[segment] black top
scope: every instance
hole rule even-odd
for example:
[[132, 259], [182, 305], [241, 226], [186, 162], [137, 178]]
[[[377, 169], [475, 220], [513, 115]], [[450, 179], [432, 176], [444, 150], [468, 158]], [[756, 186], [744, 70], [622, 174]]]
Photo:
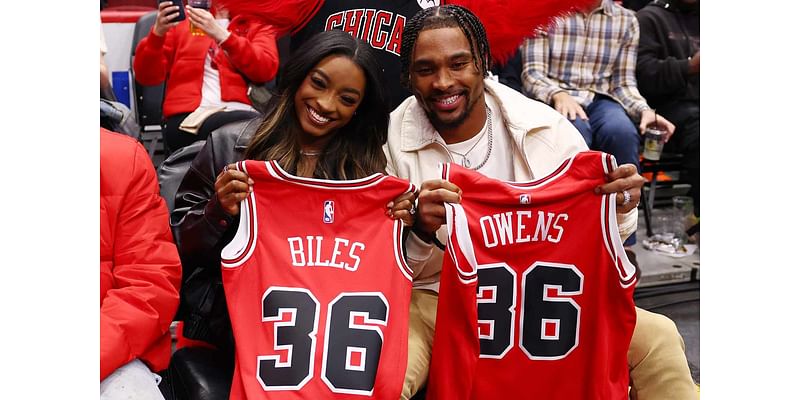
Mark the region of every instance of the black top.
[[640, 26], [640, 39], [637, 63], [637, 80], [638, 88], [651, 106], [657, 109], [663, 105], [675, 101], [699, 101], [700, 95], [699, 75], [688, 75], [688, 59], [700, 50], [700, 15], [698, 6], [687, 6], [678, 1], [659, 0], [649, 4], [637, 13]]
[[334, 29], [343, 30], [362, 39], [378, 50], [377, 54], [379, 61], [383, 67], [383, 77], [385, 97], [391, 111], [412, 94], [400, 85], [400, 54], [402, 35], [406, 21], [423, 8], [439, 5], [440, 0], [397, 0], [393, 1], [367, 0], [326, 0], [319, 10], [304, 27], [291, 37], [291, 51], [295, 50], [317, 32]]

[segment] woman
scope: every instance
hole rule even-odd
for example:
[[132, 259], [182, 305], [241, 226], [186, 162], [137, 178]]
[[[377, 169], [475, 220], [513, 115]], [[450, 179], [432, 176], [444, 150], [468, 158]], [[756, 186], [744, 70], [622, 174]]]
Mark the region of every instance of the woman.
[[[362, 178], [385, 170], [386, 160], [381, 147], [387, 138], [388, 112], [381, 89], [380, 67], [369, 45], [341, 31], [327, 31], [319, 34], [300, 48], [282, 70], [276, 94], [271, 98], [266, 118], [232, 124], [212, 133], [192, 164], [178, 190], [171, 220], [184, 267], [184, 278], [180, 319], [185, 320], [184, 335], [190, 338], [204, 340], [228, 350], [232, 350], [232, 339], [220, 278], [220, 251], [234, 236], [238, 224], [239, 204], [251, 189], [252, 181], [243, 173], [234, 169], [231, 164], [241, 159], [276, 160], [285, 171], [298, 176], [338, 180]], [[410, 224], [413, 194], [406, 194], [387, 204], [387, 215]]]
[[[275, 29], [260, 18], [232, 12], [232, 19], [228, 21], [228, 12], [221, 8], [212, 9], [213, 13], [199, 8], [185, 7], [185, 20], [178, 22], [179, 8], [170, 1], [162, 1], [158, 7], [158, 14], [152, 30], [137, 46], [133, 65], [136, 81], [143, 85], [158, 85], [166, 80], [162, 127], [167, 152], [172, 152], [197, 140], [205, 139], [209, 132], [229, 122], [252, 118], [257, 115], [248, 96], [249, 82], [260, 84], [273, 80], [277, 72], [279, 61]], [[190, 26], [202, 33], [194, 35]]]

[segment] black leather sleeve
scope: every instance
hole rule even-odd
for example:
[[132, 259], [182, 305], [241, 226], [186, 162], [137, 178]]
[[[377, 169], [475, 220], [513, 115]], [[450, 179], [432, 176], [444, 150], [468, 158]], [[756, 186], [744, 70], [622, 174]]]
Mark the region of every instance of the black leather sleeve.
[[[170, 217], [170, 221], [182, 259], [191, 264], [188, 269], [183, 270], [185, 275], [191, 275], [193, 268], [198, 264], [218, 264], [220, 251], [232, 237], [239, 219], [229, 215], [220, 207], [214, 189], [214, 183], [217, 176], [227, 164], [238, 161], [233, 158], [234, 140], [219, 140], [221, 135], [230, 133], [217, 131], [212, 134], [191, 164], [178, 189], [175, 199], [175, 208]], [[231, 146], [224, 150], [219, 147]]]
[[226, 165], [241, 160], [250, 134], [258, 124], [257, 119], [229, 124], [211, 133], [202, 148], [192, 162], [178, 188], [175, 198], [175, 207], [170, 216], [170, 222], [183, 266], [181, 302], [177, 318], [184, 321], [184, 336], [191, 339], [203, 340], [225, 348], [231, 344], [230, 324], [221, 283], [220, 258], [221, 249], [235, 236], [239, 218], [228, 215], [219, 205], [214, 188], [216, 178]]

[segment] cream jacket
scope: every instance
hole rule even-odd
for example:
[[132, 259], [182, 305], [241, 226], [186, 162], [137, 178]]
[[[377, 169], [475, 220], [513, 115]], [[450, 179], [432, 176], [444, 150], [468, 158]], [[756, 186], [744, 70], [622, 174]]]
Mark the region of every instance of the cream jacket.
[[[528, 98], [520, 93], [491, 79], [485, 79], [486, 95], [494, 98], [502, 110], [502, 118], [514, 144], [514, 181], [534, 180], [547, 175], [569, 157], [578, 152], [588, 150], [582, 136], [566, 118], [545, 104]], [[442, 143], [436, 140], [438, 135], [415, 97], [410, 96], [391, 113], [388, 139], [384, 147], [387, 159], [387, 173], [410, 181], [419, 187], [423, 181], [440, 178], [438, 164], [451, 161], [450, 155]], [[406, 242], [406, 253], [409, 265], [414, 271], [415, 287], [438, 290], [439, 275], [441, 270], [443, 252], [431, 244], [425, 243], [412, 233]], [[622, 239], [626, 238], [635, 231], [637, 222], [637, 211], [634, 207], [632, 211], [617, 218]], [[442, 243], [446, 243], [446, 228], [441, 226], [436, 235]]]

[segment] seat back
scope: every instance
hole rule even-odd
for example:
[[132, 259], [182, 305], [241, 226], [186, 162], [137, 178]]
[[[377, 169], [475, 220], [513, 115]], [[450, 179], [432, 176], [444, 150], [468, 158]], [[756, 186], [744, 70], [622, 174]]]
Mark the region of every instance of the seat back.
[[[135, 72], [131, 70], [134, 80], [133, 88], [136, 106], [137, 118], [139, 124], [144, 130], [146, 126], [160, 125], [162, 117], [162, 105], [164, 94], [164, 84], [149, 86], [141, 85], [135, 78]], [[134, 27], [131, 51], [131, 58], [130, 65], [133, 66], [136, 48], [141, 40], [148, 35], [154, 24], [157, 16], [157, 11], [153, 11], [142, 16], [137, 22]]]

